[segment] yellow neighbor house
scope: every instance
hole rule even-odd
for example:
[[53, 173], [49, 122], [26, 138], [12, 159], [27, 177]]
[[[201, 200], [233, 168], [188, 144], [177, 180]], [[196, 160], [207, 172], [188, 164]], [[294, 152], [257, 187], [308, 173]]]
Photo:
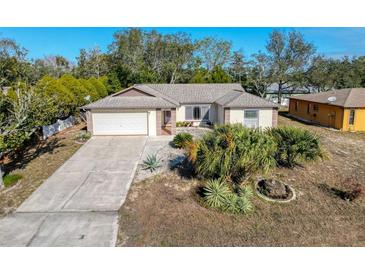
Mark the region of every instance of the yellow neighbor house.
[[345, 131], [365, 131], [365, 88], [350, 88], [310, 94], [294, 96], [290, 98], [289, 105], [289, 114], [300, 119], [324, 126], [325, 126]]

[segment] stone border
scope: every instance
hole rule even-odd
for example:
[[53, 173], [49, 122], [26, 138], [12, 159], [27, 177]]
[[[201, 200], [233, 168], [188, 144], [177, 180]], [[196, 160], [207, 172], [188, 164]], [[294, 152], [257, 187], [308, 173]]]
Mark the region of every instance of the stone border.
[[296, 193], [294, 189], [290, 186], [286, 184], [285, 184], [290, 190], [293, 194], [293, 195], [290, 199], [284, 200], [273, 199], [266, 196], [261, 193], [257, 190], [258, 184], [259, 181], [256, 181], [254, 185], [254, 188], [255, 192], [257, 195], [258, 196], [264, 200], [270, 202], [283, 203], [287, 203], [293, 201], [295, 198], [296, 200]]
[[74, 140], [75, 143], [78, 144], [82, 145], [86, 143], [90, 138], [84, 142], [78, 141], [79, 140]]

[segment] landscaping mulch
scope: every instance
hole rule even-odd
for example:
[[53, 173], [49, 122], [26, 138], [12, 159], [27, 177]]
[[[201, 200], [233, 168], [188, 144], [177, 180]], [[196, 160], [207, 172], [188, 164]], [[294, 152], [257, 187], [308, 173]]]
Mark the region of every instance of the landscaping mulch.
[[76, 143], [74, 139], [76, 135], [81, 129], [85, 128], [85, 124], [82, 123], [69, 128], [45, 140], [30, 146], [24, 150], [23, 154], [16, 159], [8, 159], [5, 164], [5, 170], [11, 174], [18, 174], [23, 177], [14, 185], [0, 190], [0, 217], [5, 215], [13, 211], [25, 200], [52, 174], [81, 147], [81, 144]]
[[118, 240], [119, 246], [365, 246], [365, 200], [364, 196], [351, 202], [344, 200], [327, 189], [348, 189], [348, 178], [354, 178], [365, 188], [365, 133], [349, 133], [308, 125], [280, 116], [278, 125], [291, 125], [307, 129], [319, 135], [328, 155], [326, 160], [297, 166], [293, 169], [274, 169], [269, 175], [296, 189], [297, 198], [286, 204], [268, 202], [256, 196], [253, 199], [255, 210], [247, 215], [235, 215], [219, 212], [204, 207], [198, 202], [197, 187], [202, 183], [194, 179], [184, 179], [174, 172], [169, 172], [132, 185], [125, 203], [120, 212], [120, 226]]

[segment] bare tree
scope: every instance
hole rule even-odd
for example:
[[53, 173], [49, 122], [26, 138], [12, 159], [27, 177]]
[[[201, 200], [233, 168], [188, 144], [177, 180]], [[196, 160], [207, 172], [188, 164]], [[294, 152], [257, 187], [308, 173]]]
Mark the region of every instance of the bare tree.
[[205, 66], [208, 71], [212, 71], [216, 67], [223, 67], [227, 64], [230, 59], [231, 55], [231, 49], [232, 45], [231, 42], [223, 40], [219, 40], [212, 37], [207, 37], [197, 42], [197, 56], [201, 61], [202, 65]]
[[267, 89], [271, 85], [270, 72], [270, 65], [268, 59], [266, 55], [261, 53], [252, 55], [252, 60], [248, 63], [247, 84], [247, 89], [251, 92], [256, 94], [262, 97], [266, 97]]
[[271, 34], [266, 46], [267, 53], [266, 56], [270, 66], [270, 76], [272, 83], [278, 83], [278, 89], [277, 93], [278, 97], [278, 103], [281, 104], [282, 93], [285, 91], [289, 91], [295, 89], [299, 84], [303, 83], [303, 79], [306, 71], [315, 52], [314, 46], [310, 43], [305, 41], [301, 33], [299, 32], [293, 31], [288, 34], [274, 30]]
[[95, 47], [88, 50], [82, 49], [81, 48], [80, 53], [77, 59], [78, 63], [76, 69], [77, 73], [80, 77], [87, 78], [94, 77], [99, 78], [107, 73], [108, 69], [107, 59], [106, 55], [102, 53], [99, 47]]

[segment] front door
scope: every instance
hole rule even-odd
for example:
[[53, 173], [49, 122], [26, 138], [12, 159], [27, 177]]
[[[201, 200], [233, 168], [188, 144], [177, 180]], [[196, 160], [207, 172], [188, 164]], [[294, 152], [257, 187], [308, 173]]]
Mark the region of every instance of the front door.
[[171, 111], [169, 110], [164, 110], [163, 113], [163, 119], [161, 127], [162, 129], [162, 135], [171, 135]]
[[329, 116], [330, 120], [329, 118], [329, 126], [333, 128], [337, 127], [336, 126], [336, 112], [334, 111], [332, 111]]
[[165, 126], [171, 124], [171, 111], [164, 111], [164, 124]]

